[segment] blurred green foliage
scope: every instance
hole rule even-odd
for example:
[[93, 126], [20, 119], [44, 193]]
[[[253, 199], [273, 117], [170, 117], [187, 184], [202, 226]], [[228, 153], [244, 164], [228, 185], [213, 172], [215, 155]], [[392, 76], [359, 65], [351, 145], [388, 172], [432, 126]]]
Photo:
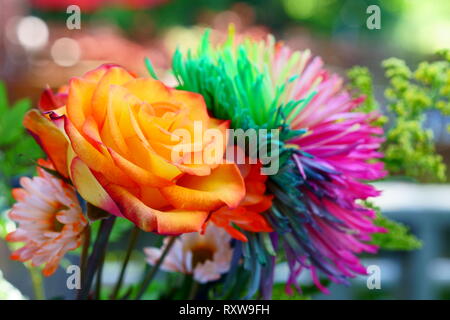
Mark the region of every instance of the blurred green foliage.
[[[243, 23], [254, 22], [268, 27], [276, 33], [282, 31], [288, 27], [300, 23], [304, 26], [325, 35], [344, 33], [351, 29], [357, 29], [366, 35], [377, 36], [392, 27], [396, 22], [398, 14], [407, 8], [407, 0], [277, 0], [196, 0], [194, 5], [191, 1], [181, 0], [170, 0], [161, 5], [145, 8], [135, 8], [123, 6], [105, 5], [95, 11], [83, 13], [83, 21], [107, 21], [117, 26], [132, 35], [135, 30], [142, 27], [142, 22], [151, 22], [151, 27], [158, 30], [181, 25], [197, 25], [202, 16], [236, 9], [236, 6], [251, 8], [255, 16], [253, 21], [253, 16], [245, 16], [241, 17], [249, 20]], [[366, 27], [367, 14], [366, 10], [369, 5], [379, 5], [383, 13], [383, 29], [378, 33], [372, 33]], [[35, 9], [33, 13], [47, 19], [64, 21], [67, 15], [64, 11], [46, 11]]]
[[[443, 51], [438, 54], [440, 58], [432, 62], [422, 61], [415, 70], [411, 70], [402, 59], [392, 58], [383, 61], [382, 65], [389, 83], [385, 91], [385, 96], [387, 100], [387, 112], [389, 121], [384, 117], [379, 125], [386, 124], [386, 141], [383, 145], [384, 160], [386, 168], [391, 176], [403, 176], [423, 182], [444, 182], [446, 178], [446, 168], [441, 155], [436, 152], [432, 130], [424, 127], [427, 112], [431, 110], [438, 110], [444, 115], [450, 115], [450, 63], [448, 51]], [[372, 76], [367, 68], [355, 67], [348, 72], [352, 88], [356, 89], [367, 97], [365, 104], [361, 108], [365, 111], [373, 111], [379, 108], [374, 96]]]
[[10, 223], [6, 216], [6, 212], [0, 212], [0, 239], [3, 239], [7, 234], [9, 232], [8, 227], [8, 223]]
[[365, 201], [364, 204], [366, 207], [374, 209], [376, 212], [375, 224], [386, 229], [387, 233], [377, 233], [373, 234], [371, 244], [374, 244], [385, 250], [414, 250], [422, 248], [422, 242], [416, 237], [410, 233], [409, 227], [403, 224], [389, 219], [383, 216], [379, 207], [375, 206], [374, 204], [369, 201]]
[[32, 137], [27, 134], [22, 124], [22, 120], [26, 112], [31, 106], [29, 100], [21, 100], [10, 106], [8, 100], [6, 89], [3, 83], [0, 81], [0, 175], [0, 207], [11, 204], [12, 200], [10, 189], [14, 184], [14, 179], [21, 175], [31, 174], [34, 170], [34, 160], [42, 156], [42, 152]]
[[378, 233], [373, 235], [372, 244], [378, 245], [380, 248], [388, 250], [414, 250], [422, 248], [422, 242], [410, 233], [409, 227], [401, 223], [394, 221], [382, 216], [380, 213], [375, 220], [375, 225], [383, 227], [388, 231], [386, 234]]
[[421, 62], [415, 71], [410, 70], [404, 61], [394, 58], [383, 61], [386, 76], [391, 84], [385, 91], [385, 95], [389, 102], [388, 109], [395, 117], [391, 128], [387, 133], [387, 141], [385, 151], [385, 161], [391, 174], [401, 174], [427, 182], [436, 181], [446, 181], [445, 167], [442, 157], [435, 152], [432, 130], [423, 128], [426, 112], [433, 109], [437, 109], [447, 115], [450, 114], [450, 105], [449, 101], [450, 95], [450, 62], [445, 60], [439, 60], [432, 62]]
[[406, 0], [360, 0], [356, 1], [348, 0], [281, 0], [282, 5], [287, 16], [294, 21], [301, 22], [306, 26], [319, 32], [324, 34], [328, 34], [345, 32], [351, 29], [375, 36], [379, 36], [381, 33], [374, 33], [366, 27], [366, 20], [368, 16], [366, 12], [367, 7], [371, 5], [376, 5], [380, 7], [382, 14], [382, 25], [381, 34], [385, 30], [391, 29], [396, 22], [396, 15], [405, 9], [407, 5]]
[[318, 291], [318, 289], [314, 286], [310, 286], [306, 288], [302, 288], [303, 294], [298, 293], [296, 289], [292, 295], [287, 294], [285, 288], [285, 284], [274, 284], [273, 289], [272, 299], [275, 300], [311, 300], [311, 294], [319, 292]]

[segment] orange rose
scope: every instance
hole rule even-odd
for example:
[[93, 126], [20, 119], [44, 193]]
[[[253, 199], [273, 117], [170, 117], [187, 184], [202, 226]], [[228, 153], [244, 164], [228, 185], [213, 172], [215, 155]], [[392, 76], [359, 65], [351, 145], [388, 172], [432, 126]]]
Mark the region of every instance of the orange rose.
[[[204, 131], [214, 129], [224, 135], [229, 123], [209, 117], [203, 98], [198, 94], [169, 88], [159, 81], [147, 78], [137, 78], [119, 66], [104, 65], [78, 78], [71, 79], [70, 83], [56, 94], [46, 89], [40, 101], [40, 110], [31, 110], [25, 117], [24, 124], [44, 149], [58, 171], [64, 176], [70, 178], [78, 191], [86, 201], [115, 215], [127, 218], [146, 231], [153, 231], [164, 234], [176, 234], [200, 230], [210, 212], [224, 206], [232, 208], [237, 207], [245, 195], [245, 186], [238, 168], [234, 163], [221, 164], [204, 156], [207, 151], [215, 159], [222, 158], [227, 139], [205, 138]], [[191, 150], [183, 149], [178, 158], [173, 156], [175, 149], [181, 144], [192, 146]], [[194, 141], [186, 141], [179, 131], [192, 133]]]
[[261, 169], [262, 165], [260, 163], [256, 164], [247, 164], [239, 165], [240, 170], [245, 182], [246, 190], [246, 195], [237, 208], [232, 208], [224, 206], [211, 214], [210, 221], [217, 226], [222, 228], [230, 234], [234, 238], [241, 241], [248, 242], [247, 238], [242, 232], [235, 228], [235, 226], [250, 232], [273, 232], [272, 228], [266, 219], [263, 213], [269, 209], [272, 205], [273, 196], [269, 195], [265, 195], [266, 189], [266, 184], [267, 176], [261, 174]]

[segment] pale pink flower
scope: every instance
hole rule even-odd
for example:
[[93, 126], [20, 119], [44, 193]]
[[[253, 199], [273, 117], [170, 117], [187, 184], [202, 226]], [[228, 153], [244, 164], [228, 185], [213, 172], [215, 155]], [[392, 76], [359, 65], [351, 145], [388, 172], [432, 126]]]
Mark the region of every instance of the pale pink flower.
[[18, 224], [18, 228], [7, 235], [6, 240], [12, 242], [22, 242], [26, 244], [12, 253], [11, 259], [24, 262], [30, 260], [33, 266], [45, 265], [43, 272], [44, 276], [49, 276], [55, 272], [63, 256], [69, 251], [78, 248], [82, 241], [82, 235], [87, 222], [83, 214], [73, 187], [42, 169], [38, 167], [38, 176], [33, 178], [23, 177], [20, 181], [22, 188], [13, 189], [13, 195], [17, 202], [14, 205], [9, 213], [9, 217]]
[[[217, 280], [221, 277], [221, 274], [225, 273], [229, 270], [232, 256], [232, 249], [230, 244], [231, 238], [225, 230], [209, 224], [204, 234], [197, 233], [186, 233], [177, 238], [161, 266], [162, 270], [194, 275], [194, 279], [200, 283], [204, 283]], [[169, 238], [165, 238], [162, 248], [156, 248], [152, 247], [144, 249], [148, 261], [152, 266], [158, 261], [161, 256], [164, 249], [168, 245]]]

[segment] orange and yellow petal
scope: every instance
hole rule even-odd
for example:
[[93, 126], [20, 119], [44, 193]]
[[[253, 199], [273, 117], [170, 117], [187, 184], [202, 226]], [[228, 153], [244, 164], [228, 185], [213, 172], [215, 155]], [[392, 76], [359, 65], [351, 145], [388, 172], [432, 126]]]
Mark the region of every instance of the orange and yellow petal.
[[168, 187], [162, 188], [161, 191], [168, 201], [177, 209], [206, 210], [214, 210], [223, 205], [231, 207], [237, 207], [245, 195], [245, 187], [244, 182], [236, 165], [234, 164], [222, 164], [213, 170], [209, 176], [198, 176], [186, 175], [179, 179], [176, 185]]
[[124, 69], [120, 67], [114, 67], [109, 68], [98, 83], [97, 83], [94, 94], [93, 93], [90, 109], [91, 113], [101, 128], [105, 120], [107, 108], [110, 102], [110, 96], [109, 98], [110, 88], [113, 85], [123, 85], [128, 82], [134, 79], [134, 76]]
[[112, 214], [117, 216], [121, 216], [120, 210], [115, 203], [107, 193], [96, 179], [88, 167], [83, 162], [79, 157], [75, 157], [72, 161], [70, 166], [71, 178], [74, 185], [78, 192], [87, 202]]
[[58, 172], [64, 177], [68, 177], [67, 158], [67, 154], [68, 142], [65, 136], [54, 124], [37, 110], [29, 110], [24, 118], [24, 125], [32, 134], [49, 158]]
[[137, 97], [141, 100], [147, 102], [151, 104], [159, 102], [169, 101], [171, 93], [170, 89], [161, 82], [157, 80], [151, 79], [138, 78], [128, 82], [123, 86], [126, 88]]
[[97, 83], [93, 81], [88, 80], [81, 78], [72, 78], [70, 82], [69, 96], [68, 96], [66, 108], [68, 117], [72, 123], [76, 128], [81, 129], [85, 121], [87, 116], [90, 112], [91, 103], [92, 97], [97, 87]]
[[200, 211], [178, 210], [160, 211], [147, 206], [131, 193], [119, 185], [109, 184], [104, 187], [113, 199], [114, 198], [124, 216], [136, 224], [137, 226], [145, 231], [151, 231], [163, 234], [177, 234], [200, 231], [204, 223], [208, 216], [208, 212]]

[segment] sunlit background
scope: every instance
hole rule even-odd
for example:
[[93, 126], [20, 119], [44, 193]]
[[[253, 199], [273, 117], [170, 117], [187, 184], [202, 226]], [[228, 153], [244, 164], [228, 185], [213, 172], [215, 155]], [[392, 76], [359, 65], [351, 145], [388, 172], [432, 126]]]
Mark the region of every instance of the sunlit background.
[[[377, 94], [382, 100], [383, 74], [380, 64], [383, 59], [393, 56], [401, 58], [412, 64], [431, 56], [437, 49], [450, 46], [450, 0], [421, 1], [405, 0], [239, 0], [39, 0], [0, 0], [0, 79], [6, 83], [10, 100], [15, 101], [28, 96], [35, 103], [41, 91], [46, 85], [56, 89], [69, 79], [106, 62], [118, 63], [138, 74], [145, 74], [144, 58], [149, 56], [160, 78], [170, 80], [170, 75], [166, 74], [172, 52], [178, 47], [184, 50], [194, 47], [206, 27], [215, 29], [214, 39], [218, 40], [226, 34], [229, 24], [234, 24], [238, 33], [260, 39], [271, 33], [295, 49], [310, 49], [315, 55], [320, 55], [332, 70], [345, 75], [345, 69], [355, 65], [365, 65], [375, 74]], [[376, 258], [370, 258], [366, 263], [380, 265], [382, 272], [382, 290], [367, 290], [364, 276], [356, 280], [351, 288], [332, 287], [332, 293], [328, 298], [387, 298], [450, 298], [450, 202], [450, 188], [442, 185], [424, 186], [390, 184], [382, 186], [386, 191], [380, 203], [386, 214], [410, 225], [425, 244], [421, 251], [411, 253], [383, 252]], [[31, 287], [20, 264], [9, 261], [6, 245], [0, 242], [0, 267], [5, 277], [26, 295], [32, 296]], [[446, 131], [448, 120], [436, 114], [430, 114], [428, 124], [433, 129], [439, 152], [445, 156], [446, 164], [450, 163], [450, 139]], [[381, 30], [370, 30], [366, 27], [367, 7], [373, 3], [381, 7]], [[72, 14], [65, 12], [70, 5], [78, 5], [81, 10], [81, 29], [68, 30], [67, 20]], [[57, 276], [46, 284], [49, 295], [65, 288], [64, 273], [60, 270]], [[279, 279], [283, 279], [284, 271], [280, 268]], [[314, 298], [327, 298], [317, 294]]]

